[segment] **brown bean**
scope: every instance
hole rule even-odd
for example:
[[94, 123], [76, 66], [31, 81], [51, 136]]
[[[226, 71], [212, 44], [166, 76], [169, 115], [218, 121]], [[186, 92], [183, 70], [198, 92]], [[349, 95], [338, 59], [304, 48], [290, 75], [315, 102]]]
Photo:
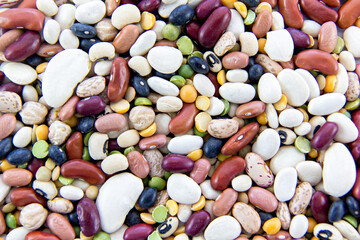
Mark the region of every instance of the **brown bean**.
[[130, 47], [134, 44], [139, 35], [139, 29], [136, 25], [132, 24], [129, 24], [123, 28], [115, 38], [113, 42], [112, 43], [115, 48], [115, 50], [116, 52], [121, 54], [126, 52], [129, 51]]
[[250, 203], [266, 212], [272, 212], [276, 210], [278, 205], [278, 201], [274, 195], [274, 194], [267, 190], [263, 188], [257, 187], [251, 187], [248, 192], [249, 199]]
[[145, 178], [150, 172], [150, 166], [148, 162], [140, 152], [136, 151], [131, 151], [127, 156], [127, 157], [129, 164], [129, 168], [131, 172], [140, 178]]
[[194, 103], [185, 103], [184, 102], [183, 107], [179, 113], [171, 120], [168, 126], [169, 131], [174, 134], [183, 134], [190, 130], [194, 125], [195, 119], [195, 117], [199, 112]]
[[120, 4], [120, 0], [105, 0], [106, 11], [106, 15], [109, 16], [111, 16], [113, 12]]
[[308, 70], [318, 70], [323, 73], [327, 75], [333, 75], [337, 73], [338, 69], [338, 63], [333, 56], [329, 53], [320, 50], [314, 49], [309, 49], [311, 50], [306, 50], [299, 53], [295, 58], [295, 65], [300, 68], [302, 68]]
[[89, 183], [90, 184], [95, 185], [99, 185], [104, 183], [105, 181], [105, 174], [94, 164], [84, 160], [80, 159], [75, 159], [68, 161], [61, 166], [61, 173], [64, 177], [73, 178], [79, 178], [83, 179]]
[[130, 76], [130, 71], [127, 62], [124, 58], [120, 57], [118, 57], [113, 60], [111, 68], [110, 76], [110, 80], [108, 86], [108, 94], [107, 94], [110, 101], [115, 102], [119, 101], [124, 97], [129, 84]]
[[58, 43], [54, 44], [42, 43], [36, 54], [40, 56], [41, 57], [51, 57], [64, 50], [60, 44]]
[[69, 160], [74, 159], [81, 159], [83, 154], [83, 138], [81, 133], [80, 132], [76, 132], [71, 135], [71, 137], [67, 140], [66, 145], [66, 149], [67, 155]]
[[264, 71], [265, 72], [267, 73], [268, 72], [273, 74], [277, 76], [283, 69], [281, 65], [268, 57], [267, 55], [263, 54], [258, 54], [255, 60], [255, 62], [263, 67]]
[[342, 5], [338, 11], [339, 16], [337, 24], [340, 28], [347, 28], [354, 24], [360, 15], [360, 1], [356, 0], [348, 0]]
[[357, 64], [356, 69], [355, 71], [359, 78], [360, 78], [360, 64]]
[[253, 102], [246, 103], [239, 106], [236, 111], [236, 115], [238, 118], [245, 119], [255, 117], [261, 114], [265, 111], [266, 106], [265, 103], [264, 103], [260, 101], [251, 101]]
[[44, 24], [45, 15], [40, 11], [36, 9], [30, 8], [12, 8], [14, 9], [9, 9], [4, 11], [0, 13], [0, 26], [1, 28], [10, 29], [21, 27], [25, 28], [25, 29], [37, 31], [42, 31]]
[[293, 59], [289, 60], [291, 61], [285, 62], [279, 62], [282, 68], [284, 69], [288, 68], [289, 69], [293, 69], [295, 68]]
[[340, 0], [323, 0], [323, 2], [327, 5], [331, 7], [339, 7], [340, 5]]
[[270, 11], [266, 10], [262, 11], [257, 15], [254, 25], [253, 23], [252, 31], [258, 38], [262, 38], [262, 37], [266, 36], [266, 34], [270, 29], [272, 25], [272, 15]]
[[337, 41], [337, 28], [335, 23], [331, 21], [323, 24], [322, 25], [319, 32], [318, 39], [318, 48], [323, 51], [331, 53], [334, 49], [336, 45]]
[[259, 131], [259, 125], [257, 122], [253, 122], [249, 124], [248, 124], [243, 127], [225, 143], [221, 150], [221, 153], [225, 155], [231, 155], [236, 153], [251, 142]]
[[336, 22], [338, 18], [338, 13], [334, 10], [328, 7], [324, 4], [317, 0], [300, 0], [300, 3], [302, 11], [310, 18], [315, 21], [321, 24], [330, 21]]
[[80, 100], [80, 98], [78, 96], [74, 95], [63, 105], [58, 113], [58, 116], [61, 121], [65, 121], [69, 119], [75, 114], [76, 110], [76, 105]]
[[2, 35], [1, 34], [0, 41], [0, 50], [1, 52], [5, 51], [5, 50], [10, 44], [14, 42], [22, 35], [24, 31], [19, 29], [13, 29], [6, 32]]
[[9, 169], [3, 172], [2, 179], [4, 183], [10, 186], [23, 186], [27, 185], [31, 182], [33, 175], [29, 170], [18, 168], [12, 168], [14, 169]]
[[229, 69], [239, 69], [244, 68], [248, 65], [249, 61], [249, 57], [246, 53], [238, 52], [240, 51], [236, 51], [234, 52], [228, 53], [223, 57], [222, 62], [223, 67]]
[[33, 188], [29, 187], [19, 187], [21, 188], [17, 188], [10, 192], [10, 199], [13, 204], [17, 206], [23, 206], [27, 205], [31, 203], [38, 203], [44, 206], [46, 206], [47, 201], [46, 200], [46, 199], [37, 193]]
[[304, 20], [304, 18], [298, 6], [299, 2], [299, 0], [278, 0], [279, 10], [284, 19], [285, 24], [290, 27], [297, 28], [297, 29], [302, 27]]
[[173, 47], [177, 48], [176, 43], [175, 41], [163, 40], [159, 40], [161, 41], [157, 41], [154, 46], [154, 47], [159, 46], [166, 46]]
[[75, 238], [75, 232], [73, 228], [67, 219], [62, 215], [58, 213], [52, 213], [48, 215], [47, 220], [46, 222], [50, 230], [61, 239], [64, 240], [70, 240]]
[[227, 188], [218, 196], [213, 205], [212, 210], [213, 214], [218, 217], [221, 216], [226, 215], [231, 209], [237, 200], [238, 196], [238, 194], [235, 190], [231, 188]]

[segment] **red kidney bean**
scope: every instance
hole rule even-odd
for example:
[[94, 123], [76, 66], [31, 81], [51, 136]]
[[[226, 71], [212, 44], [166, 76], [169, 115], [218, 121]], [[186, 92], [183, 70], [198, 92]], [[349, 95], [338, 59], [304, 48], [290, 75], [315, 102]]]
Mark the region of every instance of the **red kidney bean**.
[[244, 159], [238, 156], [235, 156], [228, 158], [219, 164], [219, 165], [215, 170], [211, 178], [211, 186], [216, 190], [223, 190], [227, 188], [233, 178], [237, 175], [244, 171], [245, 167], [246, 167], [246, 163]]
[[278, 0], [278, 2], [279, 10], [284, 19], [285, 24], [290, 27], [296, 28], [297, 29], [302, 27], [304, 20], [304, 18], [298, 6], [299, 2], [299, 0]]
[[45, 161], [44, 160], [40, 160], [36, 158], [33, 158], [28, 164], [27, 169], [31, 171], [33, 175], [35, 175], [37, 171], [40, 167], [45, 165]]
[[221, 0], [204, 0], [197, 6], [195, 10], [197, 18], [200, 21], [205, 21], [210, 15], [214, 10], [222, 6]]
[[352, 155], [356, 163], [360, 164], [360, 139], [357, 139], [357, 140], [350, 144], [351, 152]]
[[340, 0], [323, 0], [323, 2], [327, 5], [331, 7], [339, 7], [340, 5]]
[[38, 203], [44, 206], [46, 206], [47, 202], [47, 200], [36, 192], [35, 191], [33, 188], [29, 187], [19, 187], [21, 188], [17, 188], [10, 192], [10, 199], [13, 204], [17, 206], [25, 206], [32, 203]]
[[64, 163], [61, 167], [61, 173], [64, 177], [73, 178], [81, 178], [88, 182], [90, 184], [95, 185], [99, 185], [104, 183], [105, 179], [105, 174], [94, 164], [90, 162], [80, 159], [74, 159]]
[[190, 171], [190, 176], [195, 182], [199, 184], [203, 182], [206, 178], [211, 166], [210, 162], [206, 159], [200, 159], [196, 161], [195, 160], [194, 166], [191, 172]]
[[0, 71], [0, 85], [2, 83], [5, 78], [5, 76], [4, 72]]
[[238, 118], [245, 119], [256, 117], [264, 112], [266, 107], [265, 103], [264, 103], [260, 101], [251, 101], [253, 102], [246, 103], [239, 106], [236, 111], [236, 115]]
[[191, 38], [196, 41], [198, 41], [198, 34], [201, 27], [199, 24], [193, 21], [189, 22], [186, 26], [186, 29], [187, 35]]
[[300, 68], [302, 68], [308, 70], [318, 70], [327, 75], [333, 75], [337, 73], [338, 69], [338, 63], [335, 59], [330, 53], [323, 51], [315, 49], [309, 49], [311, 50], [307, 50], [303, 51], [296, 55], [295, 60], [295, 65]]
[[130, 171], [138, 177], [140, 178], [144, 178], [149, 174], [150, 170], [150, 166], [148, 162], [140, 152], [136, 151], [131, 151], [127, 156], [127, 158], [129, 163], [129, 167]]
[[358, 170], [357, 168], [356, 180], [354, 185], [352, 189], [352, 193], [355, 198], [359, 201], [360, 201], [360, 167]]
[[69, 119], [75, 114], [76, 110], [76, 105], [80, 100], [80, 98], [78, 96], [74, 95], [62, 106], [58, 114], [58, 116], [61, 121], [65, 121]]
[[54, 44], [42, 43], [40, 47], [36, 53], [38, 55], [41, 57], [51, 57], [64, 50], [64, 48], [58, 43]]
[[102, 98], [98, 96], [93, 96], [86, 98], [79, 101], [76, 105], [76, 111], [80, 114], [86, 116], [95, 115], [100, 113], [104, 111], [106, 106], [106, 104]]
[[188, 157], [182, 155], [176, 154], [168, 154], [163, 158], [162, 165], [161, 165], [164, 170], [169, 172], [178, 173], [184, 173], [189, 172], [193, 169], [194, 165], [194, 161], [192, 160]]
[[295, 48], [305, 48], [309, 47], [311, 43], [309, 35], [297, 29], [293, 28], [287, 28], [286, 30], [289, 32], [293, 40]]
[[171, 120], [168, 126], [169, 131], [174, 134], [183, 134], [190, 130], [194, 125], [196, 115], [199, 113], [199, 108], [198, 110], [195, 104], [196, 103], [185, 103], [184, 102], [183, 107], [179, 113]]
[[219, 96], [219, 91], [220, 85], [217, 80], [217, 76], [213, 73], [212, 72], [208, 72], [206, 75], [210, 80], [214, 86], [215, 87], [215, 91], [214, 95], [215, 97], [219, 97], [220, 95]]
[[141, 12], [145, 11], [152, 12], [156, 10], [160, 6], [161, 2], [161, 0], [143, 0], [137, 4], [137, 6]]
[[14, 29], [7, 31], [0, 36], [0, 51], [5, 51], [5, 50], [8, 46], [14, 42], [19, 38], [20, 38], [24, 31], [20, 29]]
[[139, 142], [139, 146], [141, 150], [149, 150], [159, 148], [165, 145], [167, 141], [166, 135], [162, 134], [156, 134], [152, 136], [144, 138]]
[[0, 234], [3, 234], [5, 232], [6, 228], [6, 224], [3, 213], [2, 212], [1, 210], [0, 213]]
[[71, 137], [67, 140], [66, 145], [66, 152], [69, 160], [74, 159], [81, 159], [83, 154], [83, 138], [81, 133], [80, 132], [76, 132], [71, 135]]
[[22, 27], [29, 30], [38, 31], [42, 31], [44, 24], [45, 15], [40, 11], [36, 9], [30, 8], [12, 8], [14, 9], [9, 9], [0, 13], [0, 26], [1, 28], [10, 29], [21, 27]]
[[80, 227], [81, 231], [84, 235], [89, 237], [94, 235], [99, 231], [100, 227], [100, 218], [98, 210], [93, 200], [92, 200], [88, 198], [82, 198], [77, 205], [77, 213]]
[[211, 221], [211, 217], [209, 213], [208, 212], [204, 210], [199, 210], [201, 211], [197, 211], [192, 214], [186, 223], [185, 228], [185, 232], [188, 236], [192, 237], [197, 235], [203, 231]]
[[266, 10], [264, 10], [257, 14], [256, 20], [255, 21], [252, 27], [252, 32], [259, 38], [266, 36], [266, 34], [270, 29], [272, 25], [272, 14], [270, 11]]
[[311, 209], [313, 216], [318, 223], [327, 223], [328, 221], [328, 211], [330, 207], [330, 203], [327, 195], [324, 193], [320, 191], [318, 191], [313, 194], [311, 202]]
[[236, 153], [241, 149], [251, 142], [259, 131], [259, 125], [257, 122], [253, 122], [249, 124], [248, 124], [243, 127], [227, 141], [221, 150], [222, 154], [227, 155], [231, 155]]
[[124, 97], [129, 84], [130, 76], [130, 72], [129, 68], [125, 59], [121, 57], [118, 57], [113, 60], [111, 68], [110, 77], [110, 81], [108, 85], [108, 97], [110, 101], [115, 102], [119, 101]]
[[337, 24], [340, 28], [347, 28], [354, 24], [359, 16], [360, 16], [360, 1], [356, 0], [348, 0], [342, 5], [338, 11], [339, 16]]
[[311, 140], [311, 146], [318, 151], [327, 147], [331, 143], [335, 136], [338, 130], [338, 127], [336, 123], [331, 122], [327, 122], [316, 132]]
[[8, 46], [4, 52], [5, 58], [10, 61], [22, 61], [24, 60], [28, 57], [36, 53], [40, 46], [41, 42], [41, 37], [39, 33], [34, 31], [27, 31], [16, 41]]
[[198, 34], [198, 38], [200, 45], [201, 45], [206, 48], [212, 48], [215, 44], [221, 35], [228, 26], [230, 22], [231, 18], [231, 13], [228, 7], [222, 6], [213, 11], [211, 14], [201, 27]]
[[29, 233], [25, 236], [25, 240], [61, 240], [58, 237], [50, 233], [41, 231], [34, 231]]
[[129, 227], [125, 230], [123, 238], [125, 239], [123, 240], [146, 240], [148, 236], [152, 233], [154, 229], [153, 229], [152, 225], [144, 223], [140, 223]]
[[[356, 126], [359, 131], [360, 131], [360, 109], [357, 109], [359, 110], [355, 110], [351, 115], [351, 118], [353, 122]], [[360, 137], [359, 135], [358, 140]]]
[[338, 18], [338, 13], [334, 10], [328, 7], [324, 4], [317, 0], [300, 0], [300, 2], [301, 8], [306, 15], [307, 15], [313, 20], [321, 24], [330, 21], [336, 22]]
[[17, 93], [19, 95], [21, 95], [23, 87], [22, 85], [19, 85], [12, 82], [8, 82], [3, 84], [0, 86], [0, 91], [7, 91]]
[[213, 205], [212, 210], [213, 214], [218, 217], [221, 216], [226, 215], [231, 209], [233, 205], [234, 205], [238, 198], [238, 194], [235, 190], [231, 188], [227, 188], [217, 197]]

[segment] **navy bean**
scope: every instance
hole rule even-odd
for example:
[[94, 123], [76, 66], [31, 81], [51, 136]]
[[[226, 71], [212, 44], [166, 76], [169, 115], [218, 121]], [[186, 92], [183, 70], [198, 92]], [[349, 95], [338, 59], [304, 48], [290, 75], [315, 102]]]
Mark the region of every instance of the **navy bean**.
[[147, 83], [144, 78], [138, 75], [133, 75], [130, 79], [130, 84], [135, 90], [137, 95], [142, 97], [146, 97], [149, 95], [150, 91], [149, 87]]
[[92, 26], [86, 24], [80, 23], [75, 23], [71, 26], [70, 30], [74, 33], [73, 34], [81, 38], [91, 38], [95, 37], [97, 33], [95, 28]]
[[77, 130], [81, 132], [82, 133], [87, 133], [93, 130], [94, 130], [95, 118], [92, 116], [86, 116], [88, 117], [79, 118], [77, 125]]
[[186, 24], [192, 20], [195, 14], [195, 12], [193, 8], [190, 5], [186, 4], [185, 5], [181, 5], [177, 7], [170, 13], [169, 18], [170, 23], [171, 23], [176, 26], [182, 26]]
[[79, 48], [86, 52], [88, 52], [91, 47], [92, 46], [97, 43], [102, 42], [100, 39], [96, 38], [84, 38], [82, 39], [81, 39]]
[[0, 159], [4, 159], [13, 149], [12, 138], [10, 137], [8, 137], [0, 141]]
[[209, 72], [209, 67], [206, 61], [199, 57], [193, 56], [195, 57], [191, 57], [188, 59], [188, 63], [194, 71], [198, 73], [205, 74]]
[[260, 1], [258, 0], [242, 0], [243, 3], [248, 7], [255, 7], [259, 5]]
[[328, 218], [330, 222], [334, 222], [342, 219], [344, 216], [346, 212], [345, 203], [343, 200], [338, 200], [334, 202], [330, 206], [328, 214]]
[[125, 222], [125, 223], [128, 227], [141, 223], [142, 221], [140, 217], [140, 212], [134, 208], [130, 210], [126, 217]]
[[79, 226], [79, 221], [78, 216], [76, 211], [73, 212], [69, 214], [68, 215], [69, 222], [70, 222], [72, 226]]
[[138, 200], [138, 204], [141, 208], [146, 209], [152, 207], [155, 203], [157, 196], [157, 189], [153, 188], [148, 188], [144, 189], [140, 196]]
[[348, 196], [346, 199], [346, 204], [348, 211], [349, 209], [350, 214], [354, 216], [355, 218], [359, 218], [360, 216], [360, 212], [359, 203], [356, 198], [352, 196]]
[[259, 214], [261, 221], [261, 225], [262, 225], [268, 220], [274, 217], [272, 215], [271, 213], [264, 212], [260, 211], [262, 212], [259, 212]]
[[295, 48], [306, 48], [310, 46], [311, 42], [309, 35], [307, 34], [306, 33], [294, 28], [287, 28], [286, 30], [289, 32], [293, 40]]
[[168, 74], [161, 73], [155, 70], [153, 70], [153, 75], [169, 80], [170, 80], [171, 77], [177, 74], [174, 73]]
[[14, 150], [7, 155], [7, 160], [10, 164], [15, 165], [20, 165], [29, 162], [33, 157], [32, 153], [29, 149], [25, 148], [20, 148]]
[[3, 84], [0, 86], [0, 91], [7, 91], [17, 93], [19, 95], [21, 95], [23, 87], [23, 86], [16, 84], [12, 82], [8, 82]]
[[211, 136], [204, 144], [203, 149], [205, 155], [209, 158], [213, 158], [217, 156], [217, 155], [221, 153], [221, 148], [222, 148], [224, 144], [224, 140], [217, 138]]
[[89, 237], [94, 235], [99, 231], [100, 227], [100, 218], [99, 213], [97, 207], [94, 202], [94, 201], [88, 198], [84, 198], [78, 203], [77, 208], [77, 213], [81, 230], [81, 231], [84, 235]]
[[106, 104], [102, 98], [98, 96], [93, 96], [86, 98], [79, 101], [76, 105], [76, 111], [80, 114], [86, 116], [95, 115], [100, 113], [104, 111], [106, 106]]
[[56, 145], [51, 145], [49, 148], [49, 150], [48, 157], [52, 159], [55, 163], [55, 164], [60, 166], [61, 165], [67, 161], [67, 157], [65, 151], [63, 149]]
[[263, 74], [263, 70], [262, 66], [258, 64], [255, 64], [251, 66], [249, 70], [249, 79], [251, 83], [258, 83], [259, 80]]

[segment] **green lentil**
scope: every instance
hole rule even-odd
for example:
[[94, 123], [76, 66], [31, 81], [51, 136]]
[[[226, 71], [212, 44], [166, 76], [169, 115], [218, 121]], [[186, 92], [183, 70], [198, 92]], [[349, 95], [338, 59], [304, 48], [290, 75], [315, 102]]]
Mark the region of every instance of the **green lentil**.
[[159, 191], [163, 190], [164, 189], [166, 185], [166, 181], [163, 179], [159, 177], [152, 177], [150, 181], [149, 182], [149, 187], [155, 188]]
[[170, 78], [170, 82], [172, 82], [174, 84], [179, 88], [183, 87], [185, 85], [186, 81], [184, 77], [180, 75], [175, 75]]
[[139, 97], [135, 99], [134, 104], [137, 106], [142, 105], [151, 106], [152, 104], [152, 102], [147, 98], [143, 97]]
[[249, 8], [246, 18], [244, 20], [244, 24], [246, 25], [250, 25], [254, 23], [256, 18], [256, 16], [255, 12], [250, 9]]
[[180, 28], [172, 24], [168, 24], [163, 28], [162, 32], [162, 36], [166, 39], [172, 41], [174, 41], [179, 37], [180, 33]]
[[179, 75], [180, 75], [185, 78], [189, 78], [193, 76], [194, 72], [192, 68], [189, 66], [191, 65], [185, 64], [181, 66], [178, 71]]
[[111, 239], [109, 234], [108, 234], [104, 232], [99, 232], [95, 234], [93, 240], [109, 240]]
[[185, 36], [180, 37], [176, 43], [176, 46], [177, 44], [179, 50], [181, 51], [183, 55], [188, 55], [192, 53], [194, 49], [194, 46], [192, 41], [189, 37]]
[[41, 140], [34, 143], [32, 150], [32, 155], [33, 153], [34, 157], [42, 159], [43, 158], [47, 157], [48, 153], [49, 146], [47, 142], [43, 140]]
[[9, 214], [6, 214], [5, 219], [6, 224], [9, 228], [13, 229], [16, 228], [17, 224], [16, 225], [16, 220], [15, 216], [11, 213], [7, 213]]
[[67, 178], [61, 175], [60, 175], [58, 179], [60, 183], [61, 183], [66, 186], [67, 185], [69, 185], [75, 180], [71, 178]]
[[153, 219], [157, 222], [160, 223], [165, 221], [167, 217], [167, 211], [168, 211], [166, 207], [164, 205], [160, 205], [158, 206], [153, 210], [152, 215]]
[[121, 152], [117, 150], [114, 150], [110, 152], [109, 155], [121, 153]]
[[300, 152], [305, 153], [309, 153], [311, 151], [311, 147], [310, 142], [309, 140], [301, 136], [297, 137], [294, 144], [295, 146]]

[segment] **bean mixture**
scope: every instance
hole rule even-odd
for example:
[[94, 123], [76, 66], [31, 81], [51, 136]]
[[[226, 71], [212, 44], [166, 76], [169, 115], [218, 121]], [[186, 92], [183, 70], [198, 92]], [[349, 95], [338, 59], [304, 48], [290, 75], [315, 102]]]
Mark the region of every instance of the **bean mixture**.
[[81, 0], [1, 0], [0, 5], [0, 172], [0, 240], [6, 240], [225, 240], [291, 240], [360, 240], [360, 176], [360, 135], [359, 61], [360, 55], [360, 0], [350, 0]]

